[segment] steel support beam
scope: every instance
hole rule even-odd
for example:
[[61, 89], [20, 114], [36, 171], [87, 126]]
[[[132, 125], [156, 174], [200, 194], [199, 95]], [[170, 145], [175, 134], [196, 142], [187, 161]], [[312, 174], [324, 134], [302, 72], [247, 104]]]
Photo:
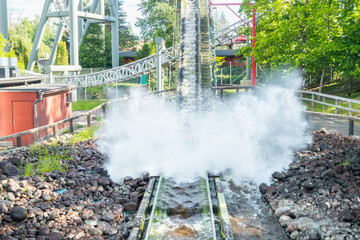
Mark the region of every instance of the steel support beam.
[[79, 48], [78, 44], [79, 40], [78, 31], [78, 22], [77, 20], [78, 16], [77, 12], [79, 1], [80, 0], [70, 0], [69, 6], [70, 16], [70, 64], [73, 65], [79, 65]]
[[[8, 41], [8, 23], [7, 6], [7, 0], [0, 0], [0, 32], [7, 41]], [[9, 46], [7, 42], [5, 49], [6, 52], [9, 52]]]
[[162, 44], [163, 40], [161, 37], [157, 37], [155, 38], [156, 48], [156, 67], [157, 85], [157, 91], [163, 91], [164, 89], [164, 85], [162, 75], [162, 67], [161, 56]]
[[81, 13], [83, 13], [83, 0], [79, 0], [78, 9], [78, 36], [79, 34], [78, 38], [80, 43], [80, 40], [83, 34], [83, 25], [84, 19], [81, 17], [80, 16]]
[[32, 49], [27, 67], [27, 70], [32, 71], [33, 71], [36, 60], [37, 60], [38, 52], [40, 48], [43, 36], [45, 31], [45, 27], [48, 19], [46, 16], [46, 14], [49, 10], [51, 3], [52, 5], [53, 0], [46, 0], [44, 6], [39, 22], [35, 36], [34, 42], [32, 48]]
[[49, 64], [47, 65], [53, 65], [55, 64], [55, 60], [57, 51], [57, 48], [61, 40], [63, 34], [64, 28], [62, 22], [60, 22], [58, 28], [54, 41], [54, 43], [51, 52], [49, 60]]
[[[83, 33], [80, 39], [79, 40], [79, 45], [80, 45], [90, 26], [90, 24], [94, 22], [96, 20], [92, 20], [88, 19], [86, 22], [83, 32]], [[99, 4], [99, 0], [94, 0], [92, 3], [92, 4], [91, 8], [90, 13], [95, 13], [95, 12], [97, 9]]]
[[[111, 25], [112, 25], [112, 67], [114, 68], [118, 66], [119, 66], [119, 25], [118, 21], [113, 21]], [[108, 0], [109, 2], [109, 6], [111, 13], [112, 17], [113, 17], [117, 20], [118, 20], [119, 16], [118, 15], [118, 1], [116, 0]], [[104, 0], [100, 0], [102, 1]]]

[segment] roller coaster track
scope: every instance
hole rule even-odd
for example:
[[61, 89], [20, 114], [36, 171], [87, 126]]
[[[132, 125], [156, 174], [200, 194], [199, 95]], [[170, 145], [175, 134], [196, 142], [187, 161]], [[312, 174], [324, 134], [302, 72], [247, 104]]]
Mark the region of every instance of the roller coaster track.
[[[131, 63], [107, 70], [89, 74], [70, 76], [54, 76], [53, 82], [56, 84], [70, 84], [74, 85], [78, 87], [88, 87], [107, 84], [112, 83], [124, 81], [147, 74], [151, 73], [156, 71], [156, 55], [154, 54], [142, 59], [132, 62]], [[233, 39], [238, 36], [238, 28], [244, 25], [246, 23], [239, 21], [222, 30], [218, 31], [215, 38], [215, 46], [228, 45], [232, 43]], [[161, 51], [161, 60], [162, 66], [167, 66], [171, 63], [174, 63], [178, 61], [178, 50], [179, 46], [177, 45]]]
[[[172, 222], [176, 223], [174, 229], [174, 225], [165, 233], [168, 237], [177, 232], [184, 231], [184, 228], [191, 228], [191, 219], [196, 218], [195, 224], [199, 224], [200, 221], [203, 225], [203, 228], [195, 227], [200, 230], [189, 233], [194, 234], [191, 239], [224, 239], [228, 240], [233, 239], [233, 235], [231, 226], [220, 179], [218, 176], [210, 176], [206, 175], [193, 183], [186, 185], [178, 185], [170, 179], [166, 179], [162, 177], [152, 177], [149, 182], [142, 201], [135, 217], [137, 224], [132, 230], [128, 239], [130, 240], [151, 239], [160, 239], [159, 232], [159, 228], [164, 229], [163, 226]], [[173, 201], [174, 197], [172, 190], [180, 191], [180, 195], [184, 196], [183, 189], [187, 187], [188, 191], [193, 191], [191, 195], [191, 199], [202, 199], [196, 204], [192, 206], [190, 212], [181, 207], [175, 211], [169, 202], [168, 206], [167, 204], [170, 200], [165, 198], [170, 191]], [[183, 217], [187, 220], [184, 226], [181, 220]], [[189, 202], [186, 196], [184, 201]], [[195, 192], [198, 187], [199, 192]]]

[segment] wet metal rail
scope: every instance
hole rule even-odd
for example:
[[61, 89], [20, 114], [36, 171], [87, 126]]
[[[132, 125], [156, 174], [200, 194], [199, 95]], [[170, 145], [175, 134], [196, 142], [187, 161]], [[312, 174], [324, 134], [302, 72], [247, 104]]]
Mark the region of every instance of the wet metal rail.
[[[199, 200], [201, 206], [196, 207], [199, 210], [193, 210], [191, 214], [201, 216], [204, 221], [209, 227], [204, 227], [206, 238], [202, 238], [197, 235], [196, 239], [224, 239], [229, 240], [233, 239], [232, 230], [224, 195], [222, 191], [221, 182], [219, 176], [209, 176], [206, 174], [194, 184], [189, 183], [189, 189], [193, 189], [197, 184], [201, 193], [196, 194], [199, 198], [203, 197], [204, 198]], [[135, 218], [137, 226], [133, 228], [128, 239], [135, 240], [146, 239], [144, 240], [155, 239], [153, 229], [157, 223], [158, 226], [160, 221], [169, 222], [167, 221], [171, 216], [170, 210], [166, 208], [171, 204], [164, 203], [164, 199], [171, 199], [175, 196], [166, 196], [169, 185], [178, 185], [170, 179], [166, 179], [161, 176], [157, 177], [151, 177], [143, 198]], [[187, 216], [182, 220], [189, 221], [192, 217]], [[162, 239], [162, 238], [156, 235], [156, 239]], [[181, 209], [185, 207], [182, 206], [177, 206]], [[180, 188], [179, 185], [173, 188]], [[191, 196], [191, 198], [195, 198], [195, 196]], [[183, 225], [189, 225], [187, 223]]]

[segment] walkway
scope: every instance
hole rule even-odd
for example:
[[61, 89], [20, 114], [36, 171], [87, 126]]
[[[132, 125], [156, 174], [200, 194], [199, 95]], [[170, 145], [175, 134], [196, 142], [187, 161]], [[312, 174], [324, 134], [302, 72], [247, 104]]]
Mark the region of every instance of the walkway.
[[[335, 118], [328, 117], [322, 116], [310, 115], [309, 118], [309, 130], [312, 131], [317, 131], [323, 128], [332, 133], [338, 132], [343, 135], [348, 135], [349, 127], [349, 123], [347, 120], [343, 120]], [[360, 125], [355, 122], [354, 131], [354, 135], [356, 135], [360, 136]]]

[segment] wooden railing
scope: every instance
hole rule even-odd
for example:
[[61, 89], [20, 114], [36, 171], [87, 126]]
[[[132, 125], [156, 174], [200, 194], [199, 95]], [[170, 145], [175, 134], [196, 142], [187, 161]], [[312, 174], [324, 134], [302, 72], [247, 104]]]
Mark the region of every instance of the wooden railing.
[[[74, 133], [74, 120], [84, 117], [87, 117], [87, 127], [91, 127], [91, 115], [95, 112], [101, 110], [104, 117], [106, 116], [106, 106], [110, 105], [111, 103], [116, 102], [123, 101], [129, 99], [129, 97], [125, 97], [123, 98], [111, 101], [104, 103], [85, 113], [62, 120], [55, 123], [28, 130], [10, 135], [2, 137], [0, 137], [0, 142], [3, 141], [16, 138], [16, 143], [17, 147], [21, 147], [21, 137], [25, 135], [32, 134], [52, 128], [52, 134], [55, 138], [56, 136], [56, 127], [62, 124], [70, 122], [69, 127], [70, 133]], [[154, 94], [168, 93], [169, 92], [175, 91], [175, 89], [170, 89], [158, 92], [154, 92]], [[148, 94], [152, 92], [147, 93]]]
[[56, 127], [62, 124], [69, 122], [70, 124], [69, 129], [72, 134], [74, 131], [74, 120], [87, 116], [87, 126], [90, 127], [91, 125], [91, 114], [92, 114], [97, 111], [102, 110], [103, 115], [105, 116], [106, 112], [106, 106], [111, 102], [106, 102], [91, 110], [85, 113], [62, 120], [52, 124], [47, 125], [21, 132], [6, 136], [2, 137], [0, 137], [0, 141], [3, 141], [16, 138], [17, 147], [21, 147], [21, 136], [32, 134], [52, 128], [52, 134], [55, 138], [56, 136]]

